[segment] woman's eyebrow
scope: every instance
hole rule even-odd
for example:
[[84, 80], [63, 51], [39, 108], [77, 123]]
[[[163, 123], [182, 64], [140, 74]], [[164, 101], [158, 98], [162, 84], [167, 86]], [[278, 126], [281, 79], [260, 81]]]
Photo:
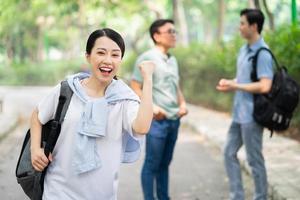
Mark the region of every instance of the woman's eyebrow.
[[[99, 48], [101, 47], [97, 48], [97, 50], [102, 50], [107, 51], [107, 49], [105, 48]], [[119, 49], [112, 49], [112, 51], [122, 51]]]

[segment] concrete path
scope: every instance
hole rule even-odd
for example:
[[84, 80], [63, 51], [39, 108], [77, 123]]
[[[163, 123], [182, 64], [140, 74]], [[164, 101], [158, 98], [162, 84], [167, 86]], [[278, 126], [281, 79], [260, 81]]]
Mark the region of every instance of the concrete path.
[[[220, 151], [213, 146], [202, 136], [184, 125], [181, 129], [172, 164], [170, 170], [170, 194], [173, 200], [198, 200], [202, 199], [217, 200], [223, 200], [228, 199], [228, 185], [223, 166], [222, 158], [220, 155]], [[0, 191], [1, 199], [6, 200], [20, 200], [27, 199], [20, 187], [16, 182], [14, 172], [21, 146], [24, 134], [28, 126], [28, 122], [22, 124], [14, 131], [9, 134], [5, 139], [0, 142]], [[133, 164], [122, 164], [120, 172], [120, 178], [118, 200], [143, 200], [140, 182], [140, 171], [142, 166], [143, 156], [139, 161]], [[247, 179], [247, 195], [250, 196], [252, 189], [249, 179]]]
[[[265, 130], [264, 135], [264, 154], [268, 175], [270, 199], [277, 200], [300, 200], [300, 143], [294, 140], [289, 139], [276, 134], [274, 134], [272, 138], [269, 138], [270, 134], [269, 131]], [[197, 106], [189, 105], [189, 115], [184, 121], [206, 137], [209, 141], [215, 144], [219, 149], [223, 148], [225, 142], [226, 136], [231, 120], [230, 116], [227, 114], [214, 111]], [[239, 159], [247, 173], [250, 174], [250, 170], [247, 164], [244, 149], [242, 148], [238, 155]]]
[[[170, 195], [172, 200], [223, 200], [228, 199], [228, 184], [223, 165], [223, 159], [220, 153], [220, 150], [214, 146], [201, 135], [190, 128], [183, 124], [181, 128], [178, 140], [176, 146], [172, 163], [170, 169]], [[143, 163], [143, 159], [140, 159], [137, 163], [129, 165], [122, 165], [119, 189], [119, 200], [141, 200], [143, 199], [141, 191], [140, 180], [140, 171]], [[244, 176], [246, 184], [246, 195], [249, 199], [253, 189], [251, 182], [247, 176]], [[125, 180], [130, 180], [130, 183], [135, 183], [128, 187], [128, 181]]]
[[[215, 197], [211, 196], [209, 199], [227, 199], [227, 185], [225, 176], [223, 171], [223, 165], [221, 152], [226, 136], [227, 131], [231, 120], [229, 115], [195, 106], [189, 104], [189, 115], [183, 119], [183, 124], [189, 124], [198, 134], [183, 134], [190, 131], [182, 130], [177, 145], [173, 163], [171, 169], [171, 180], [170, 191], [173, 199], [206, 199], [205, 194], [210, 195], [220, 195]], [[1, 129], [0, 130], [0, 151], [0, 191], [1, 199], [25, 199], [19, 196], [19, 190], [14, 178], [14, 170], [17, 156], [19, 153], [19, 146], [21, 143], [26, 126], [20, 131], [14, 134], [2, 134], [3, 130], [11, 130], [5, 128], [10, 124], [15, 125], [12, 121], [17, 122], [20, 117], [24, 119], [29, 117], [33, 108], [39, 99], [50, 91], [50, 87], [0, 87], [0, 97], [3, 101], [0, 116]], [[300, 199], [300, 143], [293, 140], [274, 135], [272, 139], [268, 138], [270, 133], [266, 132], [264, 140], [264, 152], [268, 174], [270, 199], [279, 200], [293, 200]], [[120, 185], [120, 191], [119, 196], [121, 200], [130, 199], [142, 199], [141, 189], [139, 183], [139, 177], [141, 165], [141, 161], [133, 165], [122, 166], [122, 171]], [[251, 173], [245, 161], [245, 154], [242, 148], [239, 154], [239, 158], [246, 172]], [[252, 186], [251, 181], [246, 181], [247, 194], [247, 199], [251, 199], [251, 190]], [[207, 144], [212, 144], [218, 150], [213, 150], [210, 156]], [[219, 189], [209, 189], [212, 186]], [[201, 137], [201, 139], [197, 139], [193, 136]], [[214, 177], [214, 173], [221, 174]], [[205, 153], [209, 155], [205, 158]], [[209, 171], [204, 171], [205, 167]], [[130, 186], [127, 180], [130, 180]], [[7, 117], [9, 114], [12, 118]], [[216, 178], [217, 182], [213, 182]], [[215, 168], [211, 167], [213, 164]]]

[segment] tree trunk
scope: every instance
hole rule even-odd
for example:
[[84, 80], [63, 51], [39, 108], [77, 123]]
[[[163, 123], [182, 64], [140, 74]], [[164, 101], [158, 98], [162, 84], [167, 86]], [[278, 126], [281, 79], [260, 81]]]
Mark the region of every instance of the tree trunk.
[[254, 1], [255, 0], [248, 0], [248, 7], [251, 8], [255, 8], [256, 7]]
[[224, 23], [225, 11], [226, 7], [225, 9], [225, 4], [224, 0], [219, 0], [219, 11], [218, 20], [217, 37], [217, 41], [220, 42], [221, 42], [223, 38], [224, 28]]
[[271, 13], [268, 7], [266, 0], [263, 0], [263, 4], [269, 19], [269, 26], [272, 31], [275, 29], [274, 22], [274, 17], [273, 13]]
[[154, 12], [156, 16], [157, 20], [158, 19], [162, 18], [163, 14], [162, 16], [162, 12], [155, 3], [156, 2], [154, 2], [151, 0], [144, 0], [145, 5], [146, 4], [150, 11]]
[[209, 20], [204, 18], [203, 28], [204, 32], [204, 42], [207, 44], [213, 43], [211, 42], [214, 40], [213, 35], [213, 29], [210, 22], [209, 21]]
[[22, 63], [24, 62], [27, 55], [26, 52], [26, 48], [24, 44], [24, 31], [21, 30], [20, 33], [19, 37], [20, 39], [19, 48], [19, 52], [20, 62]]
[[181, 0], [172, 0], [173, 8], [173, 18], [175, 22], [176, 23], [178, 24], [179, 32], [179, 43], [185, 46], [188, 45], [189, 41], [188, 34], [187, 22], [186, 21], [184, 10]]
[[259, 0], [254, 0], [255, 8], [260, 9], [261, 9]]
[[80, 38], [84, 38], [85, 34], [85, 26], [84, 26], [86, 22], [85, 7], [85, 5], [84, 0], [78, 0], [77, 3], [79, 7], [78, 16], [78, 25], [80, 32]]
[[37, 61], [40, 62], [43, 60], [43, 55], [44, 43], [43, 39], [44, 35], [43, 27], [42, 26], [44, 25], [40, 25], [38, 31], [38, 41], [37, 56]]
[[14, 51], [11, 37], [9, 36], [7, 36], [6, 39], [6, 49], [7, 59], [8, 65], [9, 67], [11, 63], [12, 63], [14, 55]]

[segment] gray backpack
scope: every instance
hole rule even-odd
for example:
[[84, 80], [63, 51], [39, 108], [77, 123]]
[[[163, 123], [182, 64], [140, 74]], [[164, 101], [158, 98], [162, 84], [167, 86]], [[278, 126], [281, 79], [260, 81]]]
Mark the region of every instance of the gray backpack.
[[[35, 171], [31, 163], [30, 138], [30, 128], [26, 134], [16, 168], [16, 175], [17, 181], [21, 186], [27, 196], [32, 200], [41, 200], [43, 194], [44, 178], [47, 170], [47, 166], [42, 172]], [[51, 120], [44, 125], [42, 127], [41, 148], [42, 146], [47, 157], [53, 150], [57, 140], [60, 133], [61, 125], [63, 121], [69, 105], [73, 92], [66, 81], [62, 81], [61, 86], [59, 100], [56, 111], [55, 118]]]

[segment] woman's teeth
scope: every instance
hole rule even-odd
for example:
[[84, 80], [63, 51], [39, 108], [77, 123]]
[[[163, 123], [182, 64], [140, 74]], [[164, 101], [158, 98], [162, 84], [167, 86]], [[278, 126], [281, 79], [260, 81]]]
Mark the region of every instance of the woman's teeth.
[[98, 69], [102, 72], [108, 72], [108, 73], [112, 72], [112, 69], [104, 67]]

